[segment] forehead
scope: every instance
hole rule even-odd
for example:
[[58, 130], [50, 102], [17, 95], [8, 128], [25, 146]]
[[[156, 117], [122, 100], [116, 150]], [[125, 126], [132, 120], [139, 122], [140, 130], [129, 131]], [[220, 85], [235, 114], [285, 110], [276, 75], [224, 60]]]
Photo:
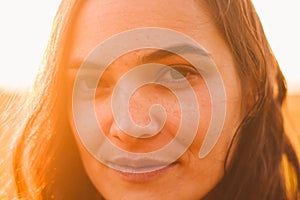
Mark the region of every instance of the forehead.
[[196, 29], [195, 24], [199, 25], [208, 22], [208, 16], [201, 4], [195, 1], [177, 0], [111, 0], [91, 0], [82, 2], [76, 16], [77, 25], [86, 25], [86, 28], [90, 24], [96, 25], [95, 22], [97, 23], [97, 28], [103, 32], [105, 37], [107, 33], [113, 34], [122, 31], [138, 27], [152, 26], [167, 27], [182, 31], [185, 29], [194, 30]]
[[[69, 60], [82, 60], [98, 45], [110, 37], [121, 32], [137, 28], [148, 27], [159, 27], [171, 29], [185, 34], [191, 37], [197, 41], [211, 53], [213, 57], [220, 54], [224, 54], [225, 43], [220, 36], [216, 28], [210, 15], [205, 9], [203, 5], [197, 1], [175, 0], [137, 0], [91, 0], [87, 1], [82, 1], [74, 15], [72, 17], [70, 29], [68, 33], [68, 56]], [[222, 52], [217, 53], [221, 47]]]

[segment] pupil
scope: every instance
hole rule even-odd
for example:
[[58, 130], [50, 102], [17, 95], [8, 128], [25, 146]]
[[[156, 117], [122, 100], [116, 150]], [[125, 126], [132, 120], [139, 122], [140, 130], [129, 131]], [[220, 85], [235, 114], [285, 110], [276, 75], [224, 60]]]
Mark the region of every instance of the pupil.
[[94, 78], [88, 78], [84, 81], [86, 82], [86, 86], [90, 89], [92, 89], [96, 87], [96, 82], [98, 81]]
[[179, 71], [180, 70], [176, 71], [178, 70], [174, 71], [176, 70], [171, 70], [171, 77], [175, 79], [180, 79], [183, 77], [181, 76], [186, 77], [187, 76], [189, 72], [186, 70], [182, 69]]

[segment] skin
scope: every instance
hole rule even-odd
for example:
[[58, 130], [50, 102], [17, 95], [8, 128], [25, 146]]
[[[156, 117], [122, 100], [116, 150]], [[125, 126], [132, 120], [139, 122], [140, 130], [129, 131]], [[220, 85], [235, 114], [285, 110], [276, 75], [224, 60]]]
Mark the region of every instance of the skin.
[[[217, 29], [210, 14], [205, 10], [205, 6], [198, 2], [193, 1], [173, 0], [162, 1], [158, 0], [140, 0], [133, 3], [129, 0], [90, 0], [81, 4], [79, 10], [72, 22], [69, 34], [69, 40], [66, 55], [65, 66], [68, 66], [68, 81], [71, 88], [80, 64], [72, 64], [77, 61], [83, 62], [85, 57], [101, 42], [113, 35], [131, 29], [145, 27], [162, 27], [178, 31], [189, 36], [198, 42], [206, 49], [217, 66], [223, 80], [226, 93], [226, 118], [221, 136], [213, 150], [204, 158], [199, 159], [198, 154], [211, 118], [211, 103], [209, 93], [204, 81], [199, 75], [187, 76], [196, 93], [201, 113], [201, 117], [197, 134], [192, 144], [188, 149], [176, 162], [174, 166], [161, 175], [150, 180], [143, 180], [137, 181], [127, 180], [114, 170], [100, 163], [85, 149], [78, 137], [72, 114], [72, 107], [69, 108], [69, 120], [76, 139], [83, 163], [87, 174], [101, 195], [106, 199], [161, 199], [199, 199], [209, 192], [222, 178], [224, 171], [224, 161], [229, 145], [241, 119], [241, 89], [232, 54]], [[166, 109], [167, 119], [165, 125], [159, 134], [149, 139], [138, 139], [127, 135], [119, 129], [114, 120], [109, 103], [113, 86], [120, 77], [134, 67], [143, 63], [142, 56], [154, 50], [146, 49], [132, 52], [122, 56], [113, 62], [108, 71], [104, 73], [99, 86], [109, 85], [108, 89], [101, 90], [95, 101], [95, 110], [99, 122], [107, 136], [113, 143], [125, 150], [133, 152], [148, 152], [160, 148], [170, 141], [176, 133], [180, 119], [180, 108], [175, 96], [167, 89], [160, 86], [146, 85], [135, 92], [129, 102], [129, 112], [135, 123], [142, 126], [149, 124], [149, 118], [147, 114], [151, 105], [158, 103]], [[188, 64], [184, 59], [174, 56], [154, 61], [167, 65], [178, 64]], [[69, 99], [71, 103], [72, 92], [70, 88]]]

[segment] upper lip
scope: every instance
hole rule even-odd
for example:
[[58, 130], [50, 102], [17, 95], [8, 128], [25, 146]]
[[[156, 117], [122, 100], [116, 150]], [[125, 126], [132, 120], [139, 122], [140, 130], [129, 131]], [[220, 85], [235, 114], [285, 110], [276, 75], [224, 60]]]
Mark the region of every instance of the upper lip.
[[128, 157], [117, 157], [107, 162], [108, 165], [112, 168], [119, 171], [126, 173], [145, 173], [159, 170], [160, 169], [164, 168], [171, 164], [167, 162], [158, 160], [153, 158], [145, 157], [132, 158]]

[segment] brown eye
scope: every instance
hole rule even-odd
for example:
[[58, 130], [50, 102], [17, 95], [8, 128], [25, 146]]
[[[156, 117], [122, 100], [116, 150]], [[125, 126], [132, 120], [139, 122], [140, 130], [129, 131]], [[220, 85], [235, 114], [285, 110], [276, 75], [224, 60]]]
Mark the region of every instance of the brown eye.
[[97, 87], [98, 79], [96, 76], [88, 75], [84, 75], [86, 76], [83, 76], [78, 79], [78, 83], [79, 87], [82, 92], [90, 92], [94, 91]]
[[186, 78], [190, 75], [194, 73], [189, 69], [186, 67], [174, 67], [175, 70], [170, 70], [170, 75], [173, 79], [177, 80], [175, 79], [180, 79], [184, 77], [186, 77]]
[[98, 80], [97, 79], [93, 77], [90, 77], [84, 80], [85, 82], [86, 87], [89, 89], [95, 89], [97, 86], [97, 82]]
[[194, 68], [190, 66], [180, 65], [174, 65], [174, 66], [164, 69], [162, 73], [160, 74], [159, 79], [160, 80], [166, 82], [176, 82], [185, 80], [191, 77], [191, 76], [198, 75], [198, 72]]
[[165, 68], [160, 72], [157, 80], [156, 81], [172, 89], [184, 89], [198, 83], [197, 81], [199, 77], [201, 77], [199, 73], [194, 67], [187, 65], [173, 65]]

